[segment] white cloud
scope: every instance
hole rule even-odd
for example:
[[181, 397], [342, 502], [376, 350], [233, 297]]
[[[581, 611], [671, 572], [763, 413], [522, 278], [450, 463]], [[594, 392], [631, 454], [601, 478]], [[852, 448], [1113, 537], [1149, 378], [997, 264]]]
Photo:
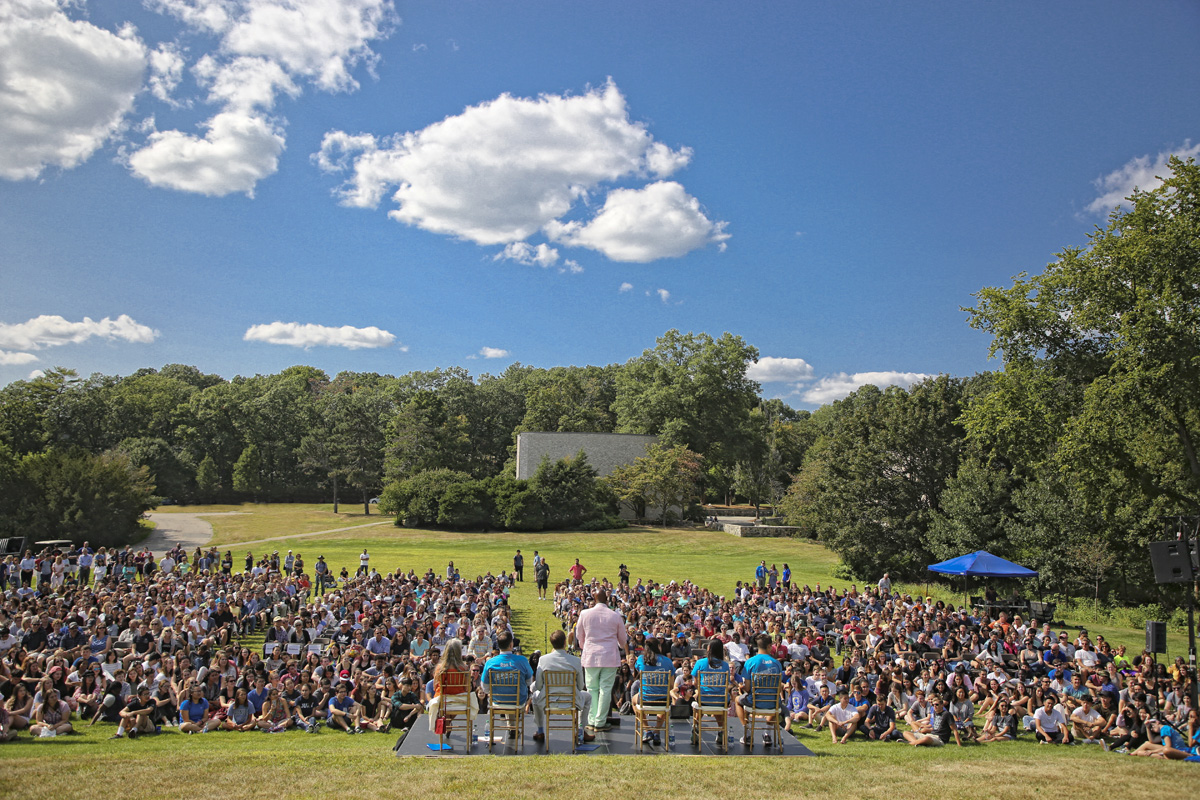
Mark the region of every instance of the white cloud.
[[812, 378], [814, 373], [813, 367], [801, 358], [773, 357], [761, 357], [758, 362], [747, 366], [746, 377], [761, 383], [790, 382], [796, 382], [805, 381]]
[[[348, 179], [336, 192], [345, 206], [376, 208], [389, 193], [396, 206], [388, 215], [399, 222], [486, 245], [522, 242], [542, 229], [567, 244], [599, 250], [615, 260], [646, 261], [666, 255], [679, 255], [725, 237], [722, 223], [709, 221], [678, 183], [656, 183], [641, 190], [619, 189], [611, 191], [601, 216], [587, 224], [560, 220], [602, 184], [625, 178], [668, 175], [691, 161], [690, 148], [674, 150], [654, 140], [643, 124], [630, 120], [625, 98], [611, 81], [580, 96], [548, 95], [521, 99], [506, 94], [416, 131], [378, 140], [372, 135], [328, 131], [315, 158], [324, 171], [351, 171]], [[635, 231], [623, 234], [615, 228], [629, 224], [629, 214], [646, 214], [649, 218], [636, 220]]]
[[424, 52], [428, 50], [427, 44], [422, 43], [416, 43], [412, 45], [412, 52]]
[[152, 133], [147, 143], [127, 158], [131, 170], [152, 185], [214, 196], [242, 192], [252, 196], [256, 183], [276, 171], [285, 142], [283, 121], [267, 116], [280, 93], [297, 97], [305, 80], [320, 90], [330, 92], [351, 91], [359, 87], [351, 71], [364, 62], [370, 70], [378, 58], [369, 46], [372, 41], [388, 36], [397, 20], [390, 0], [153, 0], [152, 6], [178, 17], [188, 26], [219, 38], [217, 50], [200, 58], [194, 69], [198, 82], [208, 90], [207, 101], [221, 109], [200, 126], [207, 132], [202, 136], [179, 130]]
[[20, 350], [36, 350], [68, 344], [80, 344], [92, 338], [119, 340], [137, 343], [151, 343], [159, 336], [158, 332], [147, 326], [137, 323], [127, 315], [122, 314], [115, 319], [105, 317], [97, 322], [85, 316], [81, 322], [71, 322], [59, 315], [42, 315], [22, 323], [10, 324], [0, 323], [0, 348]]
[[659, 289], [655, 290], [660, 299], [664, 304], [669, 302], [671, 296], [669, 291], [660, 287]]
[[619, 288], [619, 293], [624, 293], [630, 291], [634, 288], [632, 283], [626, 282], [622, 282]]
[[531, 265], [535, 264], [544, 268], [554, 265], [559, 259], [559, 251], [544, 243], [540, 243], [535, 247], [526, 242], [512, 242], [505, 246], [504, 250], [496, 255], [493, 260], [512, 260], [522, 264]]
[[563, 266], [558, 270], [561, 272], [569, 272], [572, 274], [581, 274], [585, 271], [583, 267], [575, 261], [570, 259], [564, 261]]
[[1200, 142], [1195, 145], [1186, 142], [1182, 148], [1160, 152], [1152, 161], [1149, 155], [1134, 158], [1115, 171], [1096, 179], [1094, 183], [1100, 195], [1087, 206], [1085, 211], [1098, 215], [1106, 215], [1118, 206], [1129, 208], [1127, 200], [1134, 190], [1151, 191], [1159, 187], [1162, 182], [1161, 177], [1169, 173], [1168, 159], [1173, 155], [1183, 159], [1200, 157]]
[[183, 70], [186, 62], [175, 44], [165, 43], [149, 53], [150, 76], [148, 82], [148, 86], [152, 94], [160, 100], [176, 107], [182, 104], [175, 101], [173, 94], [182, 78]]
[[349, 325], [338, 327], [277, 321], [272, 323], [252, 325], [245, 333], [244, 340], [306, 348], [317, 346], [334, 346], [356, 349], [389, 347], [396, 340], [394, 334], [374, 326], [358, 328]]
[[45, 372], [40, 369], [35, 369], [29, 374], [28, 379], [32, 381], [45, 376]]
[[839, 373], [821, 378], [816, 384], [801, 394], [802, 398], [805, 402], [816, 405], [826, 404], [844, 398], [861, 387], [870, 384], [882, 388], [894, 385], [907, 388], [932, 376], [927, 374], [910, 372], [882, 371], [849, 374]]
[[724, 232], [725, 222], [711, 222], [701, 209], [699, 201], [687, 193], [679, 183], [672, 181], [659, 181], [640, 189], [614, 189], [608, 195], [603, 208], [593, 219], [585, 223], [575, 221], [564, 223], [552, 221], [546, 225], [547, 235], [553, 240], [569, 246], [580, 246], [599, 251], [612, 260], [623, 262], [646, 262], [662, 258], [679, 257], [710, 242], [722, 242], [730, 236]]
[[0, 177], [15, 180], [36, 178], [48, 167], [72, 168], [83, 162], [120, 130], [140, 88], [147, 61], [146, 47], [127, 26], [117, 34], [83, 21], [69, 19], [56, 0], [5, 0], [0, 3]]
[[0, 350], [0, 365], [6, 366], [11, 365], [19, 365], [31, 363], [38, 360], [37, 356], [31, 353], [25, 352], [11, 352]]
[[479, 355], [486, 359], [503, 358], [509, 356], [509, 350], [484, 346], [479, 352]]
[[223, 196], [238, 191], [251, 196], [257, 182], [275, 172], [285, 142], [283, 132], [263, 116], [227, 110], [206, 122], [207, 132], [202, 138], [175, 130], [152, 133], [146, 146], [130, 155], [128, 162], [131, 170], [152, 185], [213, 196]]

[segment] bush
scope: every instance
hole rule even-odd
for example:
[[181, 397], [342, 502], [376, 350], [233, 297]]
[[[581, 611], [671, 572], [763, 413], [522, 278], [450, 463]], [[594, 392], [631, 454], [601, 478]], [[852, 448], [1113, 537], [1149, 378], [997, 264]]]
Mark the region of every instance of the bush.
[[[421, 472], [403, 480], [393, 482], [386, 487], [380, 497], [380, 512], [387, 514], [396, 514], [396, 526], [427, 527], [445, 524], [440, 522], [443, 501], [447, 492], [452, 486], [475, 483], [468, 474], [447, 469], [438, 469]], [[458, 500], [464, 500], [465, 496], [457, 495]]]
[[455, 530], [474, 529], [486, 529], [492, 526], [493, 512], [493, 504], [485, 481], [472, 480], [468, 482], [450, 484], [446, 488], [441, 497], [437, 519], [438, 524]]

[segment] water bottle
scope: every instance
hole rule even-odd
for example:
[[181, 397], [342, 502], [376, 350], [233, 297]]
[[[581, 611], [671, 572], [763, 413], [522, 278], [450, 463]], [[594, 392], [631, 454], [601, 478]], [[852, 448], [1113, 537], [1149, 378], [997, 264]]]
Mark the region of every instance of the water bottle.
[[668, 741], [669, 749], [675, 749], [675, 735], [672, 728], [668, 733]]

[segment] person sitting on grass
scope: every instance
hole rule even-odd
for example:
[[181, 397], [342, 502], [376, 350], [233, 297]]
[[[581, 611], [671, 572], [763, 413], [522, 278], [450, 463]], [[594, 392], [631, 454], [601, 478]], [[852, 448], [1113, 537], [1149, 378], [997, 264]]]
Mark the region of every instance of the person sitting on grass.
[[832, 706], [826, 714], [824, 720], [829, 726], [832, 744], [845, 744], [857, 729], [859, 722], [859, 712], [857, 708], [849, 703], [849, 694], [844, 688], [838, 691], [837, 703]]
[[255, 729], [257, 725], [253, 706], [249, 701], [247, 692], [245, 688], [239, 688], [232, 700], [221, 702], [225, 713], [225, 718], [219, 722], [219, 728], [223, 730], [244, 732]]
[[1174, 726], [1166, 723], [1157, 717], [1151, 717], [1148, 723], [1149, 732], [1161, 737], [1161, 744], [1155, 744], [1149, 741], [1144, 742], [1133, 754], [1137, 756], [1145, 756], [1175, 760], [1185, 760], [1193, 757], [1200, 756], [1200, 747], [1190, 746], [1186, 736]]
[[965, 687], [959, 686], [955, 691], [955, 696], [949, 707], [950, 712], [954, 718], [956, 729], [963, 732], [969, 740], [975, 741], [977, 737], [973, 719], [974, 715], [974, 705], [969, 698]]
[[1002, 697], [987, 715], [984, 727], [977, 740], [981, 742], [994, 742], [1015, 740], [1018, 730], [1018, 717], [1014, 712], [1007, 698]]
[[321, 700], [313, 693], [313, 682], [307, 681], [300, 685], [299, 696], [290, 704], [295, 715], [297, 725], [310, 733], [316, 733], [320, 725], [318, 714]]
[[138, 690], [135, 696], [129, 700], [125, 708], [120, 711], [121, 722], [113, 739], [121, 738], [126, 736], [130, 739], [134, 739], [141, 734], [156, 734], [158, 730], [152, 718], [157, 707], [151, 697], [151, 691], [149, 685], [142, 685]]
[[1091, 744], [1098, 743], [1103, 739], [1103, 732], [1106, 722], [1103, 716], [1092, 705], [1092, 700], [1090, 696], [1082, 696], [1080, 700], [1080, 705], [1071, 712], [1070, 719], [1073, 735], [1075, 740]]
[[954, 722], [953, 716], [946, 710], [943, 700], [940, 696], [934, 695], [932, 702], [932, 709], [928, 718], [929, 732], [907, 731], [902, 734], [909, 745], [915, 747], [919, 746], [942, 747], [952, 736], [958, 746], [962, 746], [961, 736]]
[[62, 701], [56, 689], [51, 689], [44, 693], [43, 701], [37, 708], [34, 714], [34, 722], [30, 727], [31, 734], [35, 737], [46, 737], [62, 735], [72, 733], [74, 729], [69, 720], [70, 710], [66, 703]]
[[1070, 744], [1071, 740], [1070, 732], [1063, 714], [1056, 706], [1053, 697], [1046, 697], [1042, 707], [1036, 710], [1033, 716], [1035, 731], [1039, 744], [1052, 743]]
[[216, 728], [219, 723], [215, 720], [210, 718], [210, 705], [208, 700], [204, 697], [203, 688], [200, 684], [193, 682], [189, 688], [189, 693], [187, 699], [180, 703], [180, 731], [187, 734], [205, 733]]
[[904, 738], [896, 727], [896, 717], [895, 710], [885, 702], [884, 703], [876, 702], [870, 706], [865, 718], [863, 728], [868, 738], [873, 741], [885, 741], [900, 740]]
[[335, 695], [328, 701], [328, 724], [331, 729], [342, 730], [349, 734], [361, 733], [361, 729], [358, 725], [358, 705], [348, 695], [347, 684], [343, 682], [338, 684]]
[[0, 704], [0, 743], [15, 740], [18, 735], [16, 731], [11, 729], [12, 715], [4, 705]]
[[272, 687], [269, 691], [268, 698], [264, 703], [260, 714], [256, 715], [256, 724], [258, 728], [266, 732], [273, 733], [283, 732], [293, 724], [291, 708], [287, 701], [282, 697], [279, 689]]
[[808, 709], [809, 728], [815, 728], [818, 732], [826, 722], [826, 715], [836, 702], [835, 698], [831, 695], [828, 683], [821, 682], [817, 696], [811, 699]]
[[787, 724], [789, 730], [793, 724], [809, 723], [809, 708], [812, 699], [800, 672], [795, 670], [792, 674], [787, 691], [786, 704]]

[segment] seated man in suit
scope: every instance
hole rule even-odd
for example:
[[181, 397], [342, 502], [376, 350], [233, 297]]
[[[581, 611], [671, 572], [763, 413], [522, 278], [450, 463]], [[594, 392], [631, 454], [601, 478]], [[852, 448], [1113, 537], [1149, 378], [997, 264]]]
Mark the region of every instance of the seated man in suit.
[[[553, 650], [539, 659], [532, 700], [533, 712], [537, 730], [533, 737], [534, 741], [541, 742], [545, 740], [545, 714], [547, 699], [547, 692], [545, 684], [545, 671], [550, 671], [570, 670], [576, 674], [576, 701], [582, 723], [586, 723], [592, 700], [591, 696], [585, 689], [585, 675], [580, 658], [570, 654], [566, 651], [567, 639], [566, 633], [561, 630], [554, 630], [550, 635], [549, 640]], [[579, 729], [581, 741], [587, 742], [595, 739], [594, 735], [586, 732], [582, 724]]]

